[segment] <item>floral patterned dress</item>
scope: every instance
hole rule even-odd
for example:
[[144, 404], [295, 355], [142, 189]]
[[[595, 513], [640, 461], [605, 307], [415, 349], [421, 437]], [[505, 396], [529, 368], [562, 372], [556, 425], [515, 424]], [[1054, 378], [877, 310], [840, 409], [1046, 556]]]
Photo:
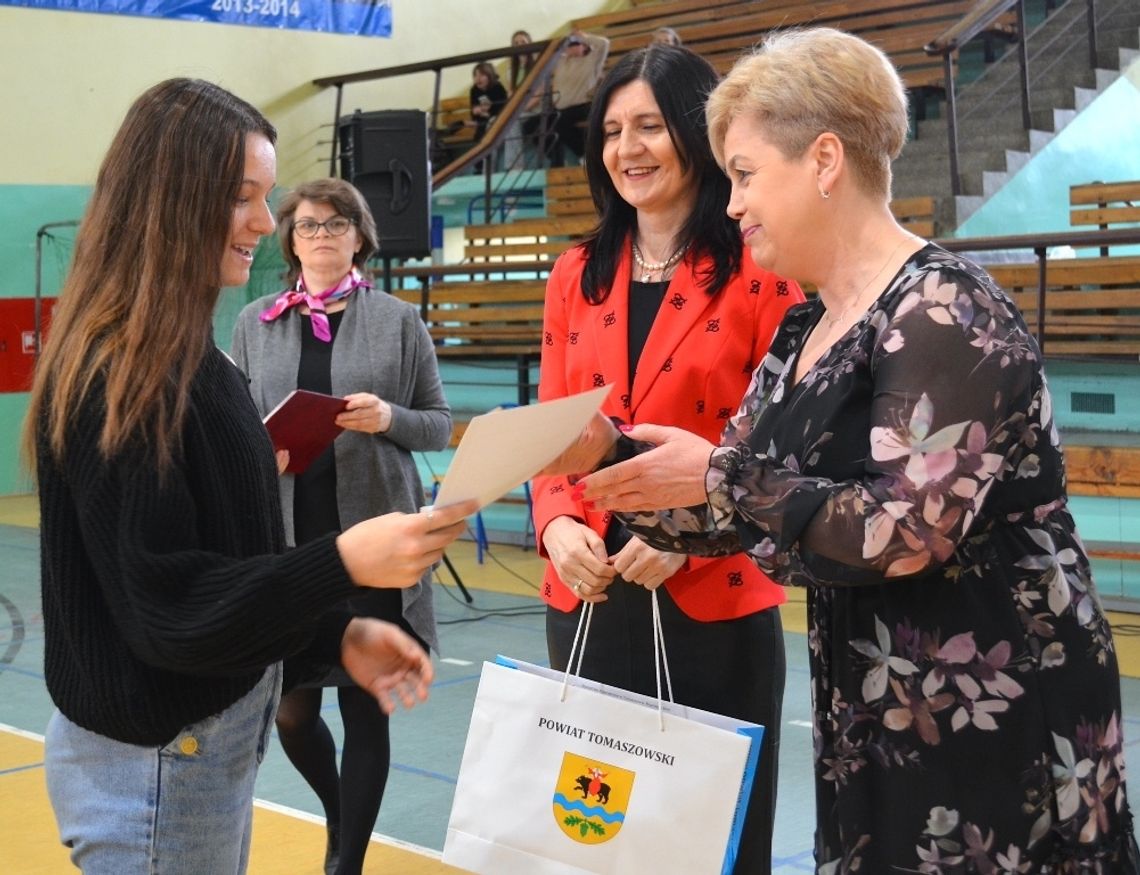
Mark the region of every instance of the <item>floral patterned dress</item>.
[[1140, 871], [1126, 796], [1118, 668], [1112, 640], [1066, 500], [1063, 461], [1038, 348], [1015, 307], [981, 268], [930, 244], [910, 258], [872, 308], [795, 385], [793, 376], [799, 347], [822, 313], [818, 300], [791, 309], [712, 460], [707, 478], [708, 505], [656, 514], [621, 514], [629, 527], [657, 547], [711, 555], [744, 550], [775, 580], [807, 587], [816, 773], [816, 860], [819, 873], [1124, 873]]

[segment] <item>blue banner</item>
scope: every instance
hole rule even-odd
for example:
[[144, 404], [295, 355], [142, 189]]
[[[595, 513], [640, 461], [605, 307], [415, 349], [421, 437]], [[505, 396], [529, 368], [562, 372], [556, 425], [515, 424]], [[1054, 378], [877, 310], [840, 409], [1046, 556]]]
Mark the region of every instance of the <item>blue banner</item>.
[[0, 0], [0, 5], [97, 13], [139, 16], [358, 35], [387, 37], [391, 36], [391, 0]]

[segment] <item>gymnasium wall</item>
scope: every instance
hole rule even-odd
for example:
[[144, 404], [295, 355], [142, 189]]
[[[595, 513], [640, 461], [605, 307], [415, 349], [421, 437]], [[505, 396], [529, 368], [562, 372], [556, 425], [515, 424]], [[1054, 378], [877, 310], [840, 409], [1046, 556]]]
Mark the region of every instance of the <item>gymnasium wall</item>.
[[[614, 7], [614, 0], [528, 0], [505, 11], [464, 0], [393, 0], [393, 37], [371, 38], [157, 19], [0, 6], [0, 80], [3, 84], [4, 117], [0, 132], [0, 299], [34, 296], [37, 230], [47, 223], [79, 219], [102, 157], [129, 104], [150, 85], [175, 75], [213, 80], [258, 106], [279, 129], [278, 170], [282, 187], [326, 173], [336, 90], [315, 88], [312, 79], [348, 72], [380, 68], [507, 45], [514, 29], [527, 29], [536, 40], [561, 34], [568, 20]], [[430, 108], [434, 77], [428, 73], [345, 87], [343, 109]], [[16, 446], [27, 398], [24, 392], [0, 392], [0, 495], [27, 492], [31, 488], [18, 467]], [[43, 237], [42, 286], [44, 295], [55, 295], [70, 251], [71, 228]], [[445, 71], [442, 94], [462, 94], [470, 85], [470, 69]]]

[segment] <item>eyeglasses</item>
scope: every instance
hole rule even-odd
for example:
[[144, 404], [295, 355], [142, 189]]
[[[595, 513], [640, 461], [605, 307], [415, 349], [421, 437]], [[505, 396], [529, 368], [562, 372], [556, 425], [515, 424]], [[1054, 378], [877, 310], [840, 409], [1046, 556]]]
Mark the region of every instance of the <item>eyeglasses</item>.
[[314, 238], [320, 229], [324, 228], [330, 236], [338, 237], [343, 235], [356, 223], [351, 219], [341, 216], [335, 216], [321, 223], [311, 219], [301, 219], [293, 222], [293, 229], [298, 236], [304, 238]]

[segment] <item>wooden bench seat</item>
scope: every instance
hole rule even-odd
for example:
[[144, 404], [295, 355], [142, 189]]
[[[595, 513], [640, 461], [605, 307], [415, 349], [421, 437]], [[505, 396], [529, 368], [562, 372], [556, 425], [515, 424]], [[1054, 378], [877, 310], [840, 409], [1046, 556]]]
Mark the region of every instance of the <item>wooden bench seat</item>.
[[[546, 198], [548, 211], [551, 215], [560, 217], [581, 216], [592, 217], [596, 215], [584, 169], [577, 167], [553, 169], [547, 172]], [[929, 239], [935, 236], [935, 198], [928, 196], [896, 199], [891, 202], [892, 212], [902, 225], [913, 233]]]
[[1140, 446], [1087, 446], [1069, 443], [1067, 440], [1063, 442], [1069, 493], [1075, 495], [1140, 498]]
[[[1140, 181], [1121, 181], [1117, 182], [1100, 182], [1075, 185], [1070, 187], [1070, 225], [1076, 230], [1101, 230], [1140, 225]], [[1101, 255], [1109, 255], [1109, 247], [1101, 247]]]
[[471, 225], [465, 228], [464, 256], [466, 260], [479, 263], [515, 259], [552, 262], [578, 239], [593, 230], [597, 219], [592, 215], [552, 216], [498, 224]]
[[931, 196], [919, 196], [907, 198], [897, 198], [892, 200], [890, 206], [892, 213], [902, 226], [912, 233], [924, 238], [929, 239], [936, 237], [935, 214], [935, 198]]
[[1070, 188], [1070, 224], [1075, 228], [1098, 228], [1102, 230], [1130, 225], [1140, 224], [1140, 180], [1108, 183], [1092, 183], [1076, 185]]
[[467, 282], [443, 282], [432, 285], [427, 295], [415, 290], [397, 290], [395, 296], [418, 306], [436, 346], [437, 355], [443, 358], [484, 356], [503, 357], [521, 356], [532, 357], [540, 354], [545, 284], [545, 279], [530, 280]]
[[[622, 26], [650, 31], [660, 25], [675, 26], [674, 22], [680, 22], [714, 16], [719, 10], [730, 9], [743, 5], [739, 0], [674, 0], [643, 2], [634, 1], [632, 8], [579, 17], [571, 22], [573, 28], [585, 31], [603, 32], [608, 36], [614, 33], [620, 33]], [[767, 5], [774, 6], [797, 2], [797, 0], [771, 0]]]
[[470, 112], [470, 100], [468, 95], [440, 99], [439, 110], [434, 127], [440, 132], [437, 136], [440, 144], [462, 151], [474, 144], [474, 122]]
[[773, 29], [812, 25], [827, 25], [855, 33], [877, 45], [893, 59], [909, 88], [941, 88], [944, 74], [941, 58], [926, 56], [922, 47], [967, 13], [974, 4], [969, 0], [860, 0], [847, 2], [766, 4], [744, 3], [716, 6], [703, 15], [690, 10], [683, 13], [684, 17], [656, 22], [641, 18], [645, 30], [612, 34], [608, 64], [614, 64], [624, 53], [644, 46], [653, 26], [663, 22], [675, 28], [686, 46], [703, 55], [722, 73], [731, 67], [741, 53]]
[[[513, 359], [519, 372], [520, 404], [529, 400], [529, 365], [540, 356], [546, 277], [556, 257], [595, 227], [596, 219], [591, 215], [526, 219], [508, 223], [470, 225], [465, 228], [465, 260], [472, 269], [469, 281], [423, 277], [423, 290], [403, 289], [395, 291], [396, 296], [419, 306], [440, 358], [468, 358]], [[503, 274], [502, 278], [475, 279], [478, 268], [486, 265], [488, 273]], [[522, 278], [507, 277], [515, 260], [520, 264]]]
[[1088, 555], [1092, 558], [1098, 559], [1124, 561], [1140, 561], [1140, 543], [1123, 541], [1087, 541], [1083, 541]]
[[[1047, 355], [1126, 357], [1134, 359], [1140, 355], [1140, 256], [1101, 256], [1092, 258], [1050, 259], [1046, 263], [1045, 332], [1044, 350]], [[987, 270], [1012, 297], [1032, 330], [1036, 331], [1038, 304], [1039, 269], [1036, 263], [987, 265]]]

